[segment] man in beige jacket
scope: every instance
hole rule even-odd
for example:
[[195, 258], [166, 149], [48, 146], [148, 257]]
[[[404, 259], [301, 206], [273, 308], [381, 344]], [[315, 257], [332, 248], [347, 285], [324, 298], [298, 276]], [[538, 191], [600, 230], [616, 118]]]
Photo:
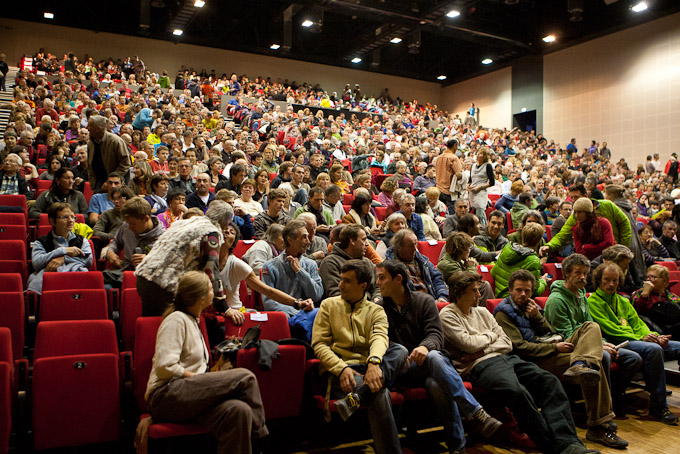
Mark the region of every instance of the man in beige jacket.
[[90, 134], [90, 139], [88, 142], [88, 155], [87, 168], [91, 189], [97, 194], [110, 173], [115, 172], [126, 182], [129, 178], [129, 171], [131, 164], [130, 156], [125, 141], [118, 136], [107, 131], [107, 119], [99, 115], [94, 115], [88, 119], [88, 130]]

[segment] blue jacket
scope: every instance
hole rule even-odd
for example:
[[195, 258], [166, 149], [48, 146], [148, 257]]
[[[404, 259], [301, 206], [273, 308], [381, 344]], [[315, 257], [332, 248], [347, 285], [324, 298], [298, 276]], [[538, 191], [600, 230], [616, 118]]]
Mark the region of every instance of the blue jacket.
[[[441, 273], [429, 260], [429, 259], [418, 251], [415, 252], [415, 261], [419, 266], [423, 280], [428, 289], [429, 293], [436, 299], [443, 298], [448, 300], [449, 296], [448, 287], [444, 281]], [[396, 253], [392, 246], [386, 250], [385, 260], [396, 259]], [[417, 291], [410, 279], [409, 282], [409, 288], [413, 291]]]
[[526, 316], [514, 302], [510, 296], [502, 300], [494, 310], [494, 316], [498, 311], [505, 313], [514, 323], [522, 335], [523, 339], [529, 342], [534, 342], [534, 332], [531, 324], [529, 320]]
[[506, 213], [510, 211], [514, 205], [514, 204], [518, 199], [518, 197], [514, 197], [509, 194], [503, 194], [501, 198], [497, 201], [494, 207], [504, 213]]
[[189, 194], [186, 198], [185, 206], [188, 208], [193, 208], [195, 207], [201, 209], [205, 213], [207, 209], [211, 202], [215, 199], [215, 195], [211, 192], [208, 192], [208, 202], [204, 203], [196, 191], [192, 192], [194, 193]]
[[250, 240], [254, 235], [254, 228], [251, 217], [247, 214], [240, 216], [234, 216], [233, 222], [236, 224], [240, 231], [241, 239], [246, 240]]
[[[266, 284], [296, 298], [306, 299], [311, 298], [317, 307], [323, 298], [324, 288], [318, 272], [318, 267], [315, 261], [303, 256], [299, 258], [301, 269], [295, 274], [286, 258], [288, 254], [284, 251], [278, 256], [266, 262], [261, 269], [262, 281]], [[262, 295], [264, 308], [268, 311], [281, 311], [287, 313], [289, 318], [299, 313], [297, 309], [277, 302], [265, 295]]]
[[[413, 212], [411, 220], [407, 219], [407, 223], [409, 228], [414, 231], [417, 237], [418, 241], [426, 241], [424, 234], [424, 226], [421, 215]], [[401, 210], [398, 212], [403, 214]]]
[[152, 111], [148, 108], [143, 108], [137, 115], [133, 121], [132, 125], [135, 130], [142, 130], [146, 126], [151, 127], [153, 124]]

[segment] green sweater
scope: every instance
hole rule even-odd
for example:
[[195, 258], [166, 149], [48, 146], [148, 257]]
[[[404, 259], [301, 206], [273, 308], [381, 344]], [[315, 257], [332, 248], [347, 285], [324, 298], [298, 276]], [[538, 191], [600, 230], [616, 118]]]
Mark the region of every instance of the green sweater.
[[[322, 215], [327, 224], [328, 225], [332, 227], [336, 225], [335, 220], [334, 222], [332, 213], [325, 209], [322, 210]], [[305, 206], [302, 206], [295, 211], [294, 215], [294, 219], [298, 217], [301, 214], [308, 211]]]
[[525, 269], [531, 272], [536, 277], [536, 287], [534, 290], [534, 296], [539, 296], [544, 293], [547, 287], [546, 281], [541, 278], [542, 265], [538, 256], [534, 250], [523, 246], [517, 243], [510, 242], [503, 249], [496, 264], [491, 270], [491, 274], [495, 281], [495, 292], [496, 298], [503, 298], [508, 296], [508, 283], [511, 273], [516, 270]]
[[[632, 235], [631, 224], [625, 213], [617, 206], [613, 202], [606, 200], [593, 200], [593, 203], [599, 215], [609, 220], [612, 227], [614, 237], [617, 244], [621, 244], [626, 246], [630, 246]], [[574, 215], [572, 214], [556, 236], [552, 238], [548, 245], [551, 251], [555, 251], [568, 244], [573, 237], [572, 229], [577, 224]]]
[[613, 295], [609, 295], [599, 289], [588, 298], [589, 309], [593, 320], [599, 324], [604, 338], [611, 342], [615, 343], [622, 342], [626, 340], [640, 340], [651, 332], [647, 326], [640, 318], [632, 305], [627, 298], [617, 294]]
[[461, 271], [471, 271], [477, 274], [477, 270], [476, 266], [472, 266], [464, 268], [461, 262], [453, 259], [447, 252], [441, 258], [438, 263], [436, 268], [440, 271], [445, 282], [447, 282], [449, 278], [454, 272]]
[[545, 317], [555, 330], [565, 339], [569, 339], [581, 326], [585, 321], [593, 321], [589, 311], [588, 302], [586, 295], [586, 291], [582, 288], [577, 295], [565, 287], [565, 281], [557, 280], [551, 286], [551, 292], [546, 303], [544, 311]]

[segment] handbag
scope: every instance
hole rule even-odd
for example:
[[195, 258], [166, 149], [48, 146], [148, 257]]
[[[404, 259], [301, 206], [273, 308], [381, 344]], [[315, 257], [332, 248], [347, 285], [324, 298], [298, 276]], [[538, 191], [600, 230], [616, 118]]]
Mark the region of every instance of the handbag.
[[242, 340], [235, 337], [224, 340], [215, 347], [215, 353], [219, 356], [217, 363], [213, 366], [212, 371], [219, 371], [231, 369], [233, 368], [236, 362], [236, 358], [239, 350], [243, 348], [249, 348], [258, 342], [261, 332], [261, 324], [248, 328]]

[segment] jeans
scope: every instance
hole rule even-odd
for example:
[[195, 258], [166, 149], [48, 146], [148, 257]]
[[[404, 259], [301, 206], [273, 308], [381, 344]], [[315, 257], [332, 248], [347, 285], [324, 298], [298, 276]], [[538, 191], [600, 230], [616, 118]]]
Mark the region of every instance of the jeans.
[[621, 347], [618, 352], [618, 357], [615, 362], [618, 367], [616, 374], [612, 380], [611, 375], [611, 355], [605, 350], [603, 350], [602, 368], [606, 373], [609, 384], [610, 382], [612, 399], [615, 403], [622, 396], [627, 388], [630, 384], [634, 375], [642, 365], [642, 359], [638, 353]]
[[[400, 344], [391, 343], [382, 359], [381, 369], [383, 374], [384, 387], [376, 393], [371, 392], [367, 385], [363, 386], [363, 376], [355, 375], [354, 377], [356, 384], [355, 392], [361, 397], [361, 403], [368, 406], [368, 412], [369, 422], [377, 454], [401, 454], [401, 448], [396, 425], [392, 411], [389, 387], [403, 367], [408, 356], [407, 350]], [[344, 397], [345, 393], [340, 389], [338, 377], [333, 377], [332, 390], [334, 398]], [[362, 374], [365, 374], [367, 366], [363, 364], [349, 366]]]
[[680, 342], [670, 340], [666, 349], [655, 343], [642, 341], [631, 341], [626, 348], [640, 355], [644, 362], [642, 371], [645, 379], [646, 387], [650, 395], [650, 412], [659, 411], [667, 407], [666, 398], [666, 385], [664, 365], [664, 354], [669, 355], [669, 357], [677, 357], [680, 352]]
[[480, 221], [480, 228], [483, 228], [487, 226], [487, 220], [485, 210], [485, 208], [475, 207], [475, 213], [478, 218]]
[[475, 365], [469, 376], [471, 382], [484, 388], [500, 402], [508, 405], [519, 423], [521, 430], [528, 434], [543, 453], [560, 453], [570, 445], [581, 443], [576, 433], [568, 398], [557, 377], [551, 373], [542, 369], [536, 364], [524, 361], [514, 355], [500, 355], [485, 360]]
[[441, 351], [430, 351], [422, 365], [418, 366], [415, 362], [411, 363], [406, 371], [399, 375], [397, 382], [405, 386], [423, 386], [427, 389], [444, 424], [447, 445], [450, 451], [461, 449], [465, 446], [465, 435], [460, 413], [469, 418], [482, 407], [465, 387], [462, 380], [448, 358]]

